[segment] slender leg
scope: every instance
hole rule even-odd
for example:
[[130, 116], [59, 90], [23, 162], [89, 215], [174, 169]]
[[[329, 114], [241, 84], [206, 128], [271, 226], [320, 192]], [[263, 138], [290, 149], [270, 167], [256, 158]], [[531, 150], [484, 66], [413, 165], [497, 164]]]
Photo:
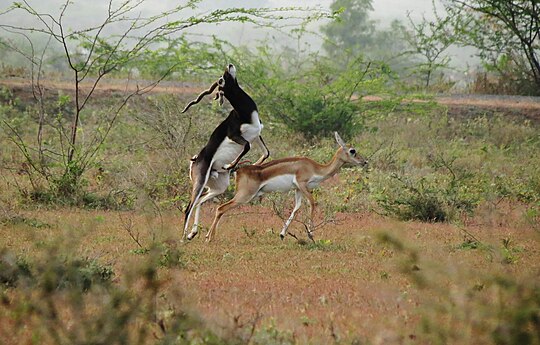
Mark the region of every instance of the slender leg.
[[263, 154], [256, 163], [253, 164], [257, 165], [261, 164], [270, 156], [270, 152], [263, 140], [261, 136], [258, 136], [253, 142], [259, 146], [263, 152]]
[[287, 230], [290, 224], [294, 218], [296, 213], [301, 206], [302, 200], [302, 194], [299, 190], [295, 190], [295, 206], [290, 216], [285, 223], [280, 233], [280, 238], [283, 240], [287, 233]]
[[208, 181], [211, 169], [210, 169], [212, 162], [202, 161], [193, 163], [190, 168], [191, 172], [190, 176], [191, 176], [193, 183], [191, 197], [190, 202], [185, 212], [184, 225], [184, 232], [182, 238], [183, 240], [186, 236], [190, 218], [194, 207], [197, 206], [199, 200]]
[[239, 135], [237, 135], [233, 137], [230, 137], [231, 140], [239, 144], [244, 146], [244, 148], [241, 154], [237, 156], [233, 162], [224, 166], [223, 169], [228, 170], [230, 170], [234, 168], [238, 163], [243, 156], [249, 151], [251, 146], [249, 142], [246, 139]]
[[206, 236], [206, 241], [208, 242], [212, 241], [213, 233], [217, 227], [220, 220], [223, 215], [227, 212], [243, 204], [245, 204], [252, 200], [256, 193], [251, 193], [248, 191], [244, 191], [242, 192], [237, 192], [233, 199], [219, 206], [216, 210], [215, 216], [213, 222], [209, 231]]
[[191, 232], [187, 235], [187, 239], [190, 240], [194, 238], [198, 233], [199, 227], [199, 221], [200, 211], [202, 204], [208, 200], [209, 200], [218, 195], [222, 192], [208, 191], [206, 194], [202, 195], [196, 207], [195, 208], [194, 221], [193, 223]]
[[[201, 202], [199, 202], [195, 208], [194, 215], [194, 221], [193, 223], [191, 232], [189, 234], [188, 233], [186, 238], [189, 240], [193, 239], [197, 234], [198, 232], [199, 220], [201, 204], [202, 204], [202, 200], [201, 198]], [[205, 195], [204, 194], [200, 197], [204, 199]]]
[[310, 216], [308, 222], [308, 237], [313, 241], [314, 241], [312, 231], [313, 233], [313, 221], [315, 210], [315, 206], [316, 204], [312, 194], [307, 188], [308, 187], [304, 184], [298, 184], [298, 187], [304, 197], [308, 200], [310, 207]]
[[229, 185], [229, 172], [222, 172], [217, 175], [217, 177], [212, 177], [208, 180], [207, 185], [209, 188], [209, 190], [201, 196], [195, 210], [194, 222], [191, 231], [187, 237], [188, 241], [192, 239], [198, 234], [199, 227], [200, 229], [199, 223], [200, 209], [203, 203], [225, 192]]

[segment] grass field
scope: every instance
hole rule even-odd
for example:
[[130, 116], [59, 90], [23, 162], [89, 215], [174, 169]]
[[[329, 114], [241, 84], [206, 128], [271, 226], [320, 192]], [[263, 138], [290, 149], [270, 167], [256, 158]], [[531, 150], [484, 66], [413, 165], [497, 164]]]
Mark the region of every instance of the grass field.
[[[365, 113], [378, 113], [365, 121], [366, 130], [351, 138], [361, 153], [370, 156], [371, 170], [347, 169], [325, 183], [315, 195], [319, 205], [316, 223], [325, 223], [315, 231], [315, 243], [308, 240], [301, 221], [292, 223], [291, 230], [298, 238], [278, 239], [283, 220], [278, 215], [292, 210], [293, 196], [269, 196], [252, 205], [244, 206], [224, 218], [212, 243], [206, 244], [202, 235], [189, 243], [180, 242], [183, 213], [189, 188], [186, 159], [207, 139], [207, 127], [194, 125], [184, 146], [165, 145], [167, 137], [145, 119], [134, 120], [136, 114], [159, 118], [181, 134], [184, 119], [178, 118], [175, 111], [185, 102], [157, 96], [129, 108], [102, 152], [99, 162], [86, 174], [84, 188], [90, 192], [80, 203], [66, 203], [47, 193], [48, 199], [35, 200], [21, 164], [22, 159], [4, 131], [2, 135], [2, 177], [0, 181], [0, 344], [42, 344], [183, 343], [202, 344], [540, 344], [540, 183], [538, 123], [530, 106], [527, 118], [520, 118], [514, 107], [509, 118], [503, 112], [470, 106], [470, 118], [463, 103], [455, 115], [437, 104], [400, 104], [385, 115], [369, 104]], [[279, 126], [267, 122], [265, 138], [274, 158], [302, 154], [321, 161], [328, 160], [335, 149], [332, 137], [306, 143], [300, 135], [285, 134]], [[208, 228], [217, 203], [203, 206], [202, 224]], [[2, 117], [10, 119], [17, 107], [4, 103]], [[114, 207], [99, 198], [112, 194], [120, 204]], [[214, 126], [219, 116], [203, 119]]]
[[[160, 217], [135, 213], [92, 211], [69, 209], [24, 212], [24, 219], [33, 221], [3, 226], [2, 247], [26, 257], [41, 257], [52, 254], [48, 248], [98, 260], [116, 273], [113, 284], [127, 284], [124, 277], [139, 264], [142, 268], [147, 257], [136, 250], [140, 248], [129, 236], [127, 224], [132, 224], [131, 231], [139, 234], [139, 241], [147, 247], [153, 241], [179, 252], [179, 265], [163, 266], [157, 271], [160, 287], [157, 310], [186, 310], [203, 319], [210, 329], [228, 341], [260, 343], [375, 343], [492, 343], [492, 333], [501, 325], [511, 327], [511, 321], [505, 313], [512, 313], [529, 294], [537, 295], [540, 249], [537, 232], [517, 219], [508, 205], [508, 213], [486, 224], [470, 218], [465, 231], [454, 225], [395, 221], [367, 213], [337, 214], [336, 223], [317, 230], [315, 243], [287, 238], [282, 242], [278, 236], [281, 220], [260, 206], [249, 206], [226, 218], [214, 242], [207, 246], [201, 237], [188, 244], [178, 242], [180, 214], [168, 211]], [[35, 320], [18, 320], [29, 327], [6, 327], [15, 316], [4, 309], [0, 331], [5, 344], [29, 343], [47, 325]], [[212, 208], [207, 207], [202, 222], [209, 224]], [[307, 238], [299, 225], [292, 228], [299, 238]], [[164, 335], [156, 330], [158, 338]], [[522, 327], [535, 327], [532, 323]]]

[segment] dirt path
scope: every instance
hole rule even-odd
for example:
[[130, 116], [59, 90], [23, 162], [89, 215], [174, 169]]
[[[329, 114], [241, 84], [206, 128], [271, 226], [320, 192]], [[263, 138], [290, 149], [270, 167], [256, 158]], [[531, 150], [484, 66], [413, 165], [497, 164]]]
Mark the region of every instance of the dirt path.
[[[468, 116], [481, 114], [498, 112], [513, 116], [526, 118], [540, 123], [540, 97], [533, 97], [502, 95], [457, 95], [446, 95], [436, 96], [435, 100], [440, 104], [448, 106], [450, 114], [456, 116]], [[114, 80], [105, 80], [100, 83], [96, 89], [97, 93], [124, 92], [132, 92], [139, 88], [143, 88], [151, 83], [145, 80]], [[164, 81], [151, 89], [151, 93], [170, 93], [192, 95], [199, 93], [203, 86], [188, 82], [182, 82]], [[8, 79], [0, 79], [0, 86], [5, 86], [17, 89], [27, 89], [30, 95], [32, 85], [30, 80], [21, 78], [10, 78]], [[68, 92], [73, 90], [73, 83], [68, 80], [43, 80], [42, 85], [49, 90], [62, 90]], [[93, 87], [92, 80], [82, 84], [83, 91], [88, 91]], [[363, 100], [372, 101], [376, 101], [382, 98], [367, 96]]]
[[[96, 90], [109, 92], [114, 91], [122, 92], [131, 91], [136, 91], [137, 87], [142, 88], [152, 83], [146, 80], [116, 80], [104, 80], [100, 82], [96, 88]], [[152, 88], [152, 93], [173, 93], [188, 94], [200, 92], [200, 87], [196, 86], [192, 83], [185, 83], [164, 81]], [[74, 91], [74, 83], [68, 80], [42, 80], [41, 85], [46, 89], [52, 90], [55, 89], [66, 91]], [[9, 79], [0, 79], [0, 85], [12, 88], [26, 88], [31, 89], [32, 85], [31, 80], [20, 78], [11, 78]], [[93, 81], [89, 81], [81, 84], [83, 91], [89, 91], [93, 86]]]

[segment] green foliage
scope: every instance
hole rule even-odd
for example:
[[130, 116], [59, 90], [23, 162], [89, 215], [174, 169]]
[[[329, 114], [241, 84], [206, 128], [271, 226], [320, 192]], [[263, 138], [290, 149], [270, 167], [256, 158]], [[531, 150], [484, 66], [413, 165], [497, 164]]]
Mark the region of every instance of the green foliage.
[[511, 306], [500, 308], [499, 313], [499, 322], [492, 334], [493, 341], [497, 344], [536, 344], [540, 342], [540, 289], [536, 286], [531, 286], [520, 284], [505, 277], [500, 277], [493, 282], [505, 293], [511, 293], [516, 297]]
[[[39, 85], [32, 85], [37, 103], [34, 110], [37, 115], [24, 125], [34, 131], [33, 140], [27, 139], [28, 128], [21, 130], [6, 120], [2, 122], [12, 142], [24, 158], [27, 167], [25, 176], [30, 182], [34, 199], [47, 201], [56, 199], [72, 201], [80, 198], [86, 185], [85, 176], [98, 160], [99, 155], [129, 100], [152, 90], [157, 83], [168, 76], [177, 68], [179, 77], [192, 76], [195, 69], [207, 68], [206, 61], [213, 58], [208, 49], [193, 49], [183, 37], [176, 38], [178, 33], [188, 28], [204, 24], [215, 24], [228, 21], [277, 27], [279, 22], [292, 17], [295, 23], [300, 26], [329, 15], [325, 12], [312, 9], [286, 8], [238, 8], [218, 9], [203, 13], [196, 6], [199, 0], [188, 1], [147, 18], [139, 14], [143, 1], [128, 0], [121, 3], [111, 3], [97, 24], [67, 29], [63, 24], [77, 6], [75, 2], [66, 2], [58, 13], [37, 11], [29, 2], [18, 3], [0, 12], [0, 19], [10, 15], [21, 16], [20, 24], [0, 26], [25, 38], [30, 48], [28, 53], [9, 40], [1, 40], [0, 45], [7, 45], [31, 63], [32, 76], [41, 76], [46, 65], [45, 57], [49, 55], [49, 43], [54, 42], [62, 48], [60, 58], [66, 65], [75, 95], [71, 97], [61, 95], [54, 105], [58, 110], [53, 113], [47, 110], [51, 107], [48, 101], [49, 90]], [[139, 73], [154, 78], [131, 90], [127, 87], [121, 97], [110, 97], [110, 107], [104, 110], [92, 121], [85, 121], [96, 98], [95, 94], [103, 80], [114, 72], [119, 73], [131, 72], [136, 67]], [[33, 41], [42, 40], [48, 43], [36, 51]], [[113, 26], [115, 35], [106, 35]], [[47, 25], [51, 19], [57, 25]]]
[[536, 186], [540, 173], [535, 152], [539, 149], [538, 132], [536, 126], [527, 121], [516, 121], [500, 115], [491, 116], [483, 115], [471, 118], [450, 117], [444, 108], [426, 104], [410, 104], [405, 106], [399, 105], [387, 116], [368, 118], [367, 127], [376, 127], [378, 131], [364, 133], [364, 140], [375, 154], [370, 161], [371, 169], [366, 187], [370, 192], [370, 198], [383, 213], [402, 219], [420, 219], [424, 221], [451, 221], [459, 219], [463, 215], [472, 215], [479, 205], [497, 205], [503, 200], [536, 205], [540, 195]]
[[161, 78], [166, 75], [165, 80], [185, 80], [194, 81], [206, 76], [209, 72], [209, 62], [218, 60], [217, 52], [213, 49], [211, 44], [190, 41], [184, 36], [177, 38], [161, 38], [156, 40], [155, 47], [149, 48], [139, 52], [137, 58], [130, 61], [119, 71], [119, 74], [126, 74], [135, 72], [143, 78], [152, 79]]
[[470, 238], [465, 238], [463, 242], [456, 246], [457, 249], [464, 250], [471, 250], [480, 248], [482, 245], [481, 243], [474, 239]]
[[94, 285], [101, 285], [110, 283], [114, 275], [114, 273], [111, 267], [102, 265], [98, 262], [87, 258], [79, 259], [65, 257], [57, 255], [52, 259], [46, 262], [38, 261], [32, 264], [28, 263], [24, 258], [14, 256], [11, 252], [3, 249], [0, 255], [0, 282], [9, 287], [16, 285], [20, 278], [26, 278], [24, 284], [38, 284], [44, 289], [50, 292], [55, 290], [66, 289], [76, 289], [84, 292], [89, 290]]
[[28, 262], [21, 257], [15, 255], [9, 251], [4, 247], [0, 252], [0, 285], [3, 285], [5, 287], [12, 287], [16, 286], [18, 281], [24, 278], [30, 278], [32, 275]]
[[388, 66], [393, 71], [401, 76], [405, 76], [415, 63], [408, 54], [403, 53], [411, 48], [405, 38], [407, 30], [405, 26], [401, 21], [396, 19], [392, 20], [388, 26], [383, 26], [377, 21], [370, 18], [370, 14], [373, 10], [372, 0], [335, 0], [330, 6], [337, 19], [322, 26], [320, 30], [324, 37], [323, 48], [337, 69], [346, 69], [350, 62], [362, 56], [369, 61], [379, 61]]
[[[10, 325], [10, 336], [17, 334], [19, 339], [31, 339], [40, 343], [75, 344], [176, 343], [181, 339], [182, 344], [226, 344], [230, 340], [221, 338], [210, 331], [193, 314], [183, 311], [173, 296], [169, 296], [160, 288], [162, 283], [158, 277], [158, 262], [153, 255], [123, 276], [122, 282], [112, 283], [114, 273], [110, 267], [101, 265], [96, 260], [70, 258], [60, 255], [50, 255], [56, 251], [66, 252], [65, 248], [55, 246], [42, 253], [37, 253], [35, 262], [31, 266], [6, 249], [0, 250], [0, 277], [3, 307], [0, 311], [0, 317]], [[36, 260], [39, 255], [44, 255], [47, 260]], [[70, 327], [65, 327], [66, 317], [69, 317]]]
[[[436, 306], [427, 307], [422, 323], [423, 339], [432, 343], [467, 342], [473, 339], [477, 342], [476, 335], [482, 332], [489, 337], [485, 340], [497, 344], [537, 344], [540, 340], [540, 324], [538, 314], [540, 310], [540, 290], [537, 283], [522, 283], [505, 276], [496, 276], [485, 279], [482, 283], [464, 289], [465, 302], [456, 308], [456, 293], [444, 286], [438, 285], [431, 285], [431, 291], [437, 294]], [[455, 323], [462, 323], [468, 330], [464, 332], [457, 332], [449, 324], [441, 323], [437, 317], [443, 317], [450, 314], [455, 328]], [[497, 298], [488, 301], [487, 295], [497, 293]], [[471, 319], [476, 319], [475, 324], [471, 326]]]
[[[337, 131], [346, 138], [363, 129], [362, 101], [353, 99], [362, 95], [381, 93], [392, 75], [387, 66], [364, 61], [361, 57], [351, 62], [346, 68], [338, 67], [329, 59], [309, 57], [310, 63], [304, 63], [307, 57], [289, 56], [286, 51], [280, 59], [276, 59], [275, 53], [265, 47], [261, 47], [254, 53], [238, 49], [233, 56], [234, 60], [241, 61], [243, 73], [241, 79], [248, 85], [262, 112], [272, 120], [281, 122], [282, 127], [301, 134], [308, 139], [326, 137]], [[289, 65], [284, 65], [280, 61], [289, 61]]]
[[433, 2], [433, 11], [437, 20], [430, 21], [423, 17], [419, 23], [415, 23], [408, 13], [410, 31], [404, 31], [404, 39], [409, 43], [410, 49], [404, 54], [422, 57], [422, 61], [414, 66], [412, 73], [419, 73], [424, 81], [424, 88], [429, 89], [432, 84], [435, 73], [441, 70], [449, 68], [450, 61], [450, 57], [444, 54], [448, 48], [455, 43], [456, 39], [452, 32], [451, 25], [452, 18], [449, 16], [444, 18], [439, 16]]
[[490, 90], [505, 93], [513, 93], [538, 95], [540, 88], [540, 51], [537, 38], [540, 25], [540, 9], [534, 1], [525, 1], [511, 2], [495, 0], [475, 0], [466, 2], [459, 0], [450, 0], [445, 3], [445, 8], [451, 21], [453, 29], [461, 45], [475, 47], [487, 70], [495, 72], [500, 78], [499, 89]]
[[329, 40], [324, 43], [323, 47], [330, 56], [341, 58], [344, 51], [349, 50], [353, 56], [363, 53], [374, 44], [374, 34], [376, 29], [375, 22], [369, 18], [369, 12], [373, 11], [372, 0], [336, 0], [329, 6], [334, 13], [339, 14], [338, 20], [330, 22], [321, 28], [321, 30]]
[[510, 264], [514, 264], [518, 262], [518, 254], [523, 251], [523, 248], [515, 246], [512, 242], [511, 238], [510, 237], [506, 237], [501, 239], [501, 252], [503, 259], [502, 263]]
[[[381, 244], [391, 246], [399, 255], [402, 270], [418, 288], [427, 290], [432, 298], [421, 310], [422, 318], [419, 331], [422, 340], [431, 343], [443, 343], [493, 342], [497, 344], [537, 344], [540, 340], [540, 287], [537, 280], [533, 279], [523, 282], [508, 275], [489, 274], [482, 276], [475, 270], [469, 274], [476, 279], [476, 283], [470, 285], [462, 284], [463, 276], [455, 276], [455, 268], [452, 264], [446, 269], [442, 263], [437, 263], [434, 268], [429, 268], [434, 262], [425, 261], [418, 249], [403, 241], [392, 232], [381, 232], [378, 237]], [[492, 250], [491, 246], [486, 246], [471, 238], [459, 246], [463, 249], [481, 249]], [[503, 247], [511, 247], [509, 239], [503, 239]], [[453, 322], [443, 322], [449, 319]], [[485, 337], [483, 342], [480, 337]]]
[[36, 272], [34, 275], [38, 277], [40, 284], [43, 284], [43, 289], [50, 291], [61, 289], [77, 289], [83, 291], [88, 291], [94, 285], [101, 285], [110, 283], [114, 275], [113, 271], [110, 267], [102, 265], [95, 260], [85, 258], [81, 259], [65, 258], [58, 258], [60, 259], [51, 261], [44, 265], [40, 264], [35, 268]]
[[538, 204], [529, 207], [525, 212], [524, 217], [527, 223], [531, 225], [538, 231], [540, 231], [540, 203], [536, 203]]
[[467, 193], [466, 183], [469, 182], [465, 176], [458, 181], [452, 180], [446, 175], [435, 174], [418, 178], [413, 178], [397, 175], [399, 174], [391, 174], [384, 186], [381, 190], [374, 189], [374, 197], [378, 204], [389, 214], [394, 215], [403, 220], [419, 220], [427, 222], [443, 222], [448, 221], [461, 212], [471, 213], [479, 201], [477, 195]]
[[276, 325], [270, 324], [265, 327], [258, 329], [253, 336], [252, 343], [258, 345], [272, 344], [273, 345], [292, 345], [297, 343], [295, 337], [293, 333], [289, 331], [280, 330]]
[[[310, 241], [304, 244], [305, 248], [309, 250], [327, 251], [331, 251], [335, 252], [336, 251], [343, 251], [343, 246], [339, 244], [334, 243], [330, 240], [319, 239], [314, 241]], [[301, 242], [298, 243], [302, 244]]]
[[0, 218], [0, 225], [12, 225], [23, 224], [36, 229], [50, 228], [51, 225], [40, 220], [35, 218], [31, 218], [25, 217], [21, 215], [15, 214], [17, 215], [8, 215]]
[[159, 257], [158, 261], [159, 267], [174, 268], [180, 268], [184, 266], [182, 259], [182, 254], [181, 250], [175, 247], [166, 245], [167, 244], [162, 244], [156, 246], [155, 250], [157, 251]]

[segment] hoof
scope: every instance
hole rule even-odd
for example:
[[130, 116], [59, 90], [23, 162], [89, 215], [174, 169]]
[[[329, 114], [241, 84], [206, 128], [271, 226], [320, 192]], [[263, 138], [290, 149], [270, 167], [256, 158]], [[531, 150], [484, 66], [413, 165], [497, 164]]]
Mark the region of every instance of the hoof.
[[191, 241], [195, 236], [196, 238], [197, 232], [193, 233], [188, 234], [187, 239], [189, 241]]
[[285, 237], [286, 236], [280, 233], [279, 235], [281, 240], [284, 240]]
[[236, 166], [232, 164], [228, 164], [224, 166], [223, 167], [222, 169], [226, 171], [229, 171], [235, 167]]

